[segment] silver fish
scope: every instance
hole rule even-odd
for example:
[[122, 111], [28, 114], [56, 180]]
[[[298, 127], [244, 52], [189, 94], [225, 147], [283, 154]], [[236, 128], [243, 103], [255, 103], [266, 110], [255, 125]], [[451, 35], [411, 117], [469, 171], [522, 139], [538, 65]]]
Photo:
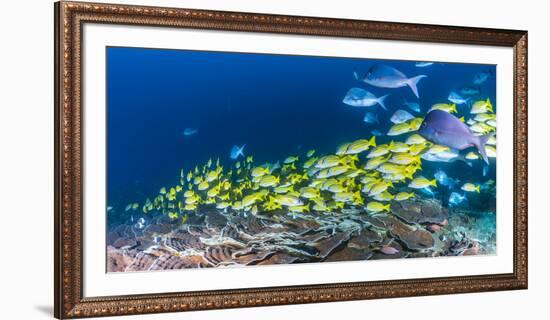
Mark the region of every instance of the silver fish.
[[453, 188], [459, 181], [449, 177], [448, 176], [443, 170], [439, 169], [438, 169], [434, 175], [434, 176], [439, 183], [444, 186], [446, 186], [450, 188]]
[[384, 104], [384, 100], [386, 99], [388, 95], [380, 96], [382, 97], [377, 97], [369, 91], [359, 88], [351, 88], [344, 97], [343, 102], [347, 105], [355, 107], [369, 107], [378, 104], [385, 110], [387, 110]]
[[414, 118], [416, 118], [415, 117], [405, 110], [400, 109], [396, 111], [395, 111], [393, 115], [391, 116], [390, 121], [395, 124], [403, 123]]
[[243, 151], [245, 147], [245, 144], [244, 144], [240, 147], [239, 147], [236, 145], [233, 146], [230, 152], [230, 158], [234, 160], [238, 158], [240, 156], [244, 157], [244, 153]]
[[371, 134], [374, 136], [382, 136], [383, 134], [380, 130], [376, 129], [375, 129], [371, 131]]
[[375, 124], [379, 123], [378, 117], [376, 113], [372, 112], [367, 112], [364, 117], [363, 121], [368, 124]]
[[464, 95], [470, 96], [477, 95], [481, 93], [481, 90], [477, 87], [467, 86], [460, 89], [460, 93]]
[[449, 200], [448, 200], [450, 205], [452, 206], [456, 206], [463, 202], [463, 201], [467, 200], [466, 195], [463, 193], [462, 195], [456, 192], [452, 192], [450, 195]]
[[476, 74], [474, 77], [473, 82], [475, 85], [479, 85], [485, 82], [492, 74], [493, 73], [489, 70], [488, 70]]
[[185, 128], [183, 132], [184, 137], [185, 136], [189, 136], [194, 135], [199, 132], [197, 128]]
[[427, 161], [433, 162], [437, 162], [452, 163], [456, 161], [462, 161], [466, 164], [471, 167], [473, 166], [471, 162], [467, 161], [464, 156], [458, 153], [457, 151], [453, 150], [449, 150], [441, 152], [440, 152], [436, 154], [427, 152], [423, 154], [422, 154], [421, 158]]
[[404, 100], [403, 105], [407, 106], [407, 107], [413, 111], [417, 112], [418, 114], [420, 111], [420, 105], [418, 103], [414, 102], [409, 102], [406, 100]]
[[416, 62], [415, 65], [417, 67], [426, 67], [430, 66], [434, 64], [433, 62], [429, 62], [423, 61], [425, 62]]
[[418, 82], [423, 78], [428, 77], [425, 75], [420, 75], [409, 78], [404, 74], [400, 71], [392, 67], [382, 64], [376, 64], [370, 68], [362, 79], [366, 83], [373, 86], [383, 88], [399, 88], [408, 86], [413, 92], [418, 99], [419, 96], [417, 86]]
[[471, 99], [467, 98], [464, 98], [457, 93], [453, 91], [449, 93], [448, 100], [458, 105], [462, 104], [466, 104]]

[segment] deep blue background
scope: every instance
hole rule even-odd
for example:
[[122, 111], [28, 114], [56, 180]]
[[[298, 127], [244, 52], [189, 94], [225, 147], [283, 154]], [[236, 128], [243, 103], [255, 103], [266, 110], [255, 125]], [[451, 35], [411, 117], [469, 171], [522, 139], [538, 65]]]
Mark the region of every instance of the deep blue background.
[[[388, 120], [395, 110], [402, 108], [402, 100], [418, 101], [424, 114], [434, 102], [447, 102], [448, 93], [470, 83], [476, 73], [488, 70], [495, 72], [495, 66], [468, 64], [438, 63], [426, 68], [416, 68], [413, 61], [382, 61], [400, 70], [409, 77], [425, 73], [429, 76], [419, 82], [420, 99], [417, 100], [409, 88], [389, 89], [376, 88], [354, 79], [353, 72], [364, 73], [379, 60], [344, 58], [171, 50], [109, 47], [107, 53], [108, 177], [108, 204], [118, 206], [133, 201], [143, 201], [143, 197], [154, 195], [161, 187], [176, 183], [179, 179], [179, 171], [182, 167], [188, 169], [219, 156], [223, 163], [230, 163], [229, 152], [232, 146], [246, 144], [245, 155], [254, 155], [256, 163], [271, 162], [314, 148], [321, 153], [332, 153], [340, 143], [370, 136], [370, 131], [375, 128], [364, 123], [363, 118], [366, 111], [377, 111], [382, 122], [379, 129], [385, 133], [391, 124]], [[389, 112], [377, 108], [355, 108], [344, 105], [342, 99], [351, 87], [365, 88], [378, 96], [391, 93], [386, 102]], [[493, 76], [482, 87], [482, 98], [490, 97], [496, 108], [495, 94], [496, 85]], [[198, 128], [199, 132], [192, 136], [182, 136], [186, 127]], [[464, 173], [463, 163], [446, 169]]]

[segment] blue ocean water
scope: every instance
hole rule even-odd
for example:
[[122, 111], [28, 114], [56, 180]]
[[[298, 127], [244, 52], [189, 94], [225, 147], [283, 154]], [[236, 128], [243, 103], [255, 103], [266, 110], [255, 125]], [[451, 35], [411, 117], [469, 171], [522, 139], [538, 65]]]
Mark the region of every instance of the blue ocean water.
[[[178, 184], [180, 169], [189, 170], [211, 158], [220, 158], [221, 163], [227, 166], [233, 162], [229, 156], [232, 146], [245, 144], [244, 155], [254, 155], [255, 163], [273, 162], [314, 149], [320, 154], [334, 153], [338, 145], [358, 139], [370, 137], [374, 128], [386, 133], [392, 124], [388, 120], [396, 109], [403, 109], [422, 117], [434, 103], [447, 103], [450, 91], [456, 91], [465, 86], [471, 86], [475, 75], [487, 72], [493, 76], [478, 86], [481, 91], [477, 98], [491, 100], [496, 109], [495, 65], [444, 63], [439, 62], [427, 67], [416, 67], [414, 61], [386, 61], [367, 59], [174, 50], [110, 47], [107, 50], [107, 176], [108, 204], [121, 213], [127, 203], [142, 202], [145, 197], [155, 196], [161, 187]], [[418, 83], [420, 98], [416, 98], [410, 88], [386, 89], [371, 86], [354, 78], [354, 72], [362, 74], [376, 63], [383, 63], [399, 70], [409, 77], [424, 74], [429, 76]], [[423, 166], [423, 175], [432, 177], [436, 170], [443, 169], [449, 176], [465, 181], [484, 182], [495, 177], [495, 162], [493, 158], [487, 175], [482, 177], [482, 167], [479, 161], [471, 167], [460, 161], [449, 163], [428, 163]], [[358, 108], [343, 105], [342, 100], [351, 87], [365, 88], [377, 96], [390, 94], [386, 101], [387, 112], [378, 107]], [[381, 125], [367, 125], [363, 120], [366, 111], [376, 111], [381, 121]], [[421, 113], [416, 113], [403, 106], [403, 100], [420, 103]], [[459, 115], [469, 115], [469, 106], [458, 106]], [[444, 200], [448, 198], [449, 191], [440, 188], [438, 196]], [[187, 136], [183, 134], [185, 128], [196, 128], [198, 133]], [[381, 136], [377, 142], [381, 143], [400, 138]]]

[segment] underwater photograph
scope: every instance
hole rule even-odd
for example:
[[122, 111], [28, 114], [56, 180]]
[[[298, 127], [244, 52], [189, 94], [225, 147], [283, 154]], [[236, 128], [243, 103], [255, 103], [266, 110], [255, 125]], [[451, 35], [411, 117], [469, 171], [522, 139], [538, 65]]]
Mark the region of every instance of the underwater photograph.
[[106, 271], [110, 273], [220, 267], [236, 267], [285, 264], [339, 262], [390, 259], [454, 257], [496, 254], [496, 65], [442, 62], [204, 51], [118, 47], [106, 47], [107, 139]]

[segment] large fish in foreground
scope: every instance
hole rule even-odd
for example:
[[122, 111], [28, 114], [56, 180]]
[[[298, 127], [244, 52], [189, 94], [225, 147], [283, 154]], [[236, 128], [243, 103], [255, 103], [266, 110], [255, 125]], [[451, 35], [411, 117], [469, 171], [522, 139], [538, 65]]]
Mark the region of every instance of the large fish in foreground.
[[487, 164], [489, 163], [485, 148], [485, 144], [494, 133], [482, 136], [475, 136], [466, 124], [462, 123], [458, 118], [451, 114], [440, 110], [433, 110], [427, 114], [418, 131], [421, 136], [432, 142], [458, 150], [463, 150], [467, 148], [475, 146], [477, 148], [483, 159]]
[[[404, 74], [400, 71], [392, 67], [386, 65], [380, 64], [376, 64], [369, 69], [366, 74], [361, 80], [368, 84], [376, 87], [385, 88], [399, 88], [407, 86], [411, 89], [418, 99], [419, 95], [417, 87], [417, 83], [423, 78], [428, 77], [425, 75], [420, 75], [413, 77], [409, 78]], [[357, 74], [354, 75], [358, 78]]]

